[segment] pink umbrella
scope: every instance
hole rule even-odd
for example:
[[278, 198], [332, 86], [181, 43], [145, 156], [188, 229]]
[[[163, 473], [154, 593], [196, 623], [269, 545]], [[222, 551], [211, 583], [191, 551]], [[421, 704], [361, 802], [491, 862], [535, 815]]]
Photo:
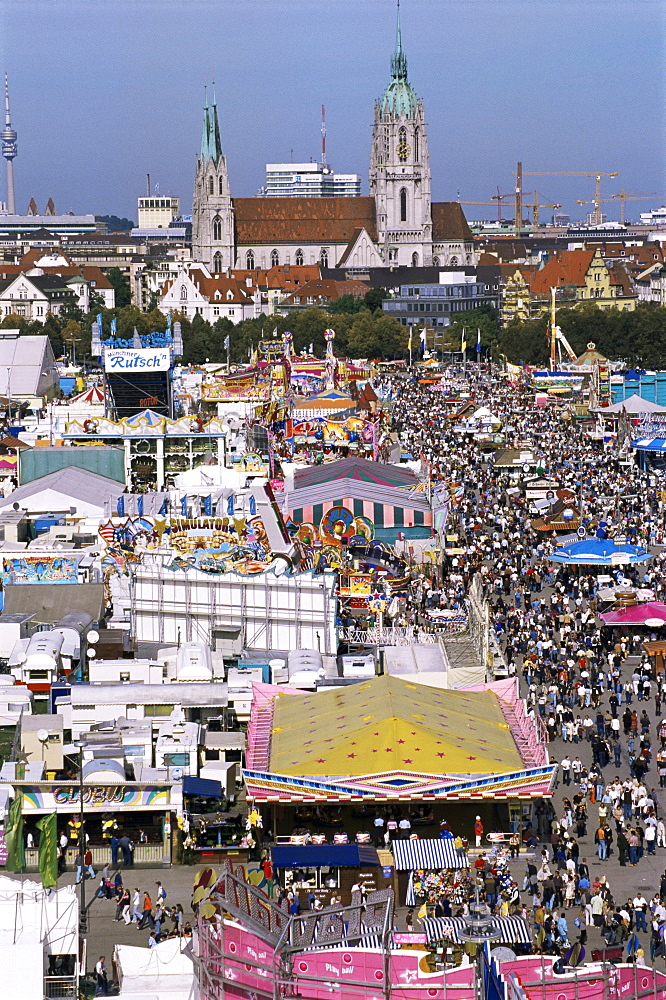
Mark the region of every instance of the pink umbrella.
[[599, 617], [608, 625], [645, 625], [649, 627], [659, 627], [666, 624], [666, 604], [658, 602], [650, 602], [645, 604], [635, 605], [601, 614]]

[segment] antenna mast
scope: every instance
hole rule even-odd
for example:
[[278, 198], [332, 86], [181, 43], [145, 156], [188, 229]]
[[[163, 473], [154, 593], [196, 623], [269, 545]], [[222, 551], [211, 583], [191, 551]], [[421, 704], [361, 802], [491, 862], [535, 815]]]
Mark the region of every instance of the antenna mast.
[[325, 105], [322, 103], [321, 110], [321, 153], [322, 163], [324, 167], [327, 166], [326, 155], [326, 128]]
[[5, 126], [0, 136], [2, 143], [2, 156], [6, 159], [7, 165], [7, 209], [9, 214], [15, 214], [15, 200], [13, 170], [13, 160], [17, 154], [17, 132], [11, 127], [9, 100], [8, 77], [5, 73]]

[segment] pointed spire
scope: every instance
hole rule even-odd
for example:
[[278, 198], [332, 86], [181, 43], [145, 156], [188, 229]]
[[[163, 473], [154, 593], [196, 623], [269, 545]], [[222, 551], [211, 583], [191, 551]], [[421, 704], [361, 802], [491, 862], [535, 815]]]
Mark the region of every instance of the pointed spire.
[[211, 158], [216, 164], [222, 155], [222, 152], [214, 87], [213, 82], [213, 96], [212, 105], [209, 107], [207, 92], [207, 87], [205, 87], [205, 95], [201, 145], [201, 160], [204, 162]]
[[215, 162], [218, 162], [222, 155], [222, 151], [216, 101], [215, 88], [215, 83], [213, 79], [212, 83], [213, 91], [212, 107], [211, 128], [209, 146], [210, 154]]
[[407, 60], [402, 48], [400, 13], [400, 0], [397, 0], [396, 44], [394, 53], [391, 60], [391, 75], [394, 80], [407, 80]]

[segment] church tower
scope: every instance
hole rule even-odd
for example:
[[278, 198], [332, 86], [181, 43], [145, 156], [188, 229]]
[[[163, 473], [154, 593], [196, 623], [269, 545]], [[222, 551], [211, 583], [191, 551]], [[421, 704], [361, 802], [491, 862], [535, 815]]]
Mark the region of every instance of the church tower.
[[215, 95], [211, 106], [205, 101], [200, 155], [197, 159], [192, 216], [192, 250], [194, 259], [204, 263], [213, 272], [220, 272], [235, 265], [234, 215], [230, 192], [226, 161], [222, 153]]
[[431, 176], [423, 105], [408, 82], [406, 57], [402, 48], [399, 4], [398, 0], [396, 43], [391, 62], [391, 80], [375, 107], [369, 175], [369, 193], [375, 197], [378, 247], [385, 264], [416, 266], [431, 265], [432, 255]]

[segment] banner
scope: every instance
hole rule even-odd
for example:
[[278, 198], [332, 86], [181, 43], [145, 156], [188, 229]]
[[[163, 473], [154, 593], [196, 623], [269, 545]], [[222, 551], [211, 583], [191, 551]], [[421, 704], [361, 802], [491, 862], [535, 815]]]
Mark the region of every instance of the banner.
[[2, 564], [2, 573], [5, 583], [12, 584], [69, 584], [78, 582], [78, 557], [32, 556], [22, 556], [14, 558], [4, 558]]
[[8, 811], [5, 827], [5, 840], [7, 847], [7, 868], [16, 873], [22, 872], [25, 867], [25, 859], [23, 829], [22, 796], [20, 790], [12, 801]]
[[35, 825], [40, 831], [38, 858], [39, 871], [44, 888], [49, 888], [57, 884], [58, 876], [58, 847], [57, 824], [57, 813], [51, 813], [38, 820]]
[[136, 348], [132, 349], [117, 349], [109, 348], [105, 350], [104, 361], [105, 372], [118, 372], [169, 371], [171, 362], [170, 352], [169, 348], [161, 349]]

